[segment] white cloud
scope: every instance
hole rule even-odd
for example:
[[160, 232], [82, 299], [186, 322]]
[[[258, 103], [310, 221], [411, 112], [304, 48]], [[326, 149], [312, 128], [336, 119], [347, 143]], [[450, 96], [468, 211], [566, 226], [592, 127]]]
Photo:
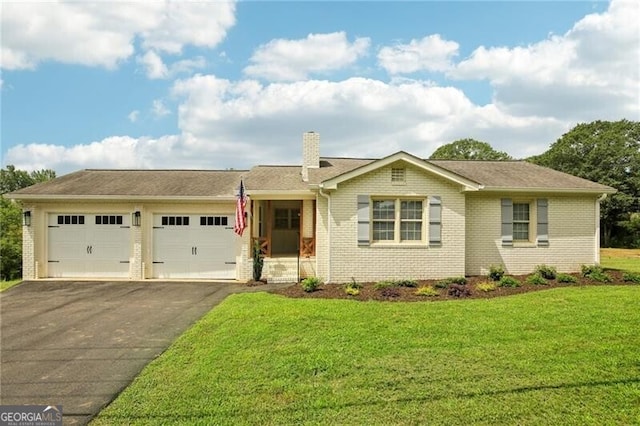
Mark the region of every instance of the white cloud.
[[139, 110], [134, 110], [127, 116], [130, 122], [134, 123], [138, 120], [140, 112]]
[[488, 79], [494, 88], [494, 102], [510, 114], [521, 115], [546, 115], [573, 122], [600, 119], [616, 120], [621, 118], [640, 119], [638, 101], [640, 93], [640, 34], [637, 23], [640, 18], [640, 2], [626, 0], [613, 0], [606, 12], [588, 15], [576, 23], [573, 28], [561, 36], [553, 35], [542, 41], [528, 46], [510, 47], [478, 47], [470, 57], [462, 61], [450, 72], [450, 76], [460, 79]]
[[155, 51], [149, 50], [143, 55], [137, 57], [135, 60], [145, 68], [145, 72], [148, 78], [153, 79], [164, 79], [169, 77], [169, 71], [167, 67], [164, 63], [162, 59]]
[[141, 138], [137, 139], [126, 136], [114, 136], [99, 141], [68, 147], [46, 144], [37, 144], [19, 145], [11, 148], [7, 154], [7, 160], [19, 169], [28, 170], [35, 170], [45, 168], [56, 170], [60, 174], [79, 169], [88, 168], [148, 168], [158, 161], [158, 157], [170, 153], [179, 164], [179, 155], [172, 149], [179, 141], [178, 136], [167, 136], [157, 139]]
[[[487, 79], [494, 90], [492, 103], [476, 106], [462, 90], [452, 86], [439, 86], [427, 81], [394, 78], [391, 82], [355, 77], [336, 82], [316, 80], [268, 83], [250, 79], [230, 80], [210, 75], [199, 75], [178, 80], [172, 86], [172, 101], [178, 101], [177, 117], [180, 134], [153, 139], [147, 138], [113, 137], [72, 148], [40, 144], [22, 145], [9, 150], [4, 161], [25, 169], [54, 168], [60, 173], [83, 167], [243, 168], [258, 164], [298, 164], [301, 157], [301, 136], [304, 131], [315, 130], [321, 133], [321, 154], [328, 156], [380, 157], [401, 149], [427, 158], [438, 146], [466, 137], [487, 141], [494, 147], [520, 158], [544, 152], [553, 142], [577, 123], [601, 119], [639, 119], [640, 41], [634, 17], [639, 14], [638, 3], [613, 1], [606, 12], [585, 16], [563, 35], [556, 35], [529, 46], [510, 47], [492, 46], [479, 48], [453, 68], [444, 71], [446, 75], [460, 79]], [[343, 33], [333, 33], [331, 45], [337, 54], [312, 49], [311, 39], [274, 41], [258, 50], [254, 56], [255, 76], [281, 79], [300, 73], [301, 78], [351, 65], [367, 51], [369, 41], [356, 48], [358, 42], [348, 43]], [[390, 72], [404, 73], [421, 64], [428, 50], [419, 50], [423, 39], [415, 42], [415, 50], [390, 47], [385, 62]], [[443, 42], [437, 62], [444, 70], [456, 50]], [[163, 115], [170, 111], [161, 99], [153, 103], [152, 113]], [[315, 68], [311, 65], [334, 56], [337, 60]], [[297, 50], [308, 46], [314, 55], [308, 55]], [[165, 65], [170, 75], [177, 68], [176, 64]], [[163, 52], [157, 47], [149, 47], [159, 55]], [[405, 61], [404, 50], [411, 52]]]
[[161, 118], [163, 117], [171, 114], [171, 111], [167, 108], [162, 100], [158, 99], [157, 99], [153, 101], [151, 111], [152, 115], [157, 118]]
[[197, 69], [201, 69], [207, 64], [203, 57], [199, 56], [193, 59], [180, 60], [173, 63], [168, 66], [164, 63], [163, 59], [155, 51], [151, 50], [142, 55], [137, 57], [136, 61], [144, 67], [146, 76], [151, 79], [167, 79], [172, 78], [181, 73], [190, 73]]
[[212, 48], [225, 38], [227, 30], [235, 24], [235, 1], [175, 2], [171, 1], [101, 2], [68, 2], [52, 1], [47, 2], [15, 2], [3, 3], [0, 18], [2, 33], [1, 67], [5, 69], [34, 69], [40, 62], [49, 60], [58, 62], [115, 68], [134, 53], [134, 39], [139, 38], [144, 49], [175, 54], [180, 53], [185, 45], [191, 45]]
[[[453, 87], [440, 87], [420, 81], [410, 80], [388, 83], [373, 79], [353, 78], [338, 82], [312, 80], [303, 82], [262, 84], [256, 81], [230, 81], [208, 75], [177, 81], [172, 93], [183, 100], [179, 108], [179, 124], [182, 131], [191, 136], [190, 149], [204, 151], [211, 150], [222, 155], [234, 155], [225, 149], [237, 148], [232, 163], [246, 167], [254, 164], [299, 163], [299, 141], [303, 131], [316, 130], [322, 134], [322, 155], [333, 156], [378, 157], [402, 149], [426, 158], [440, 145], [465, 137], [481, 138], [517, 157], [540, 153], [566, 128], [555, 120], [543, 117], [514, 117], [494, 106], [480, 107], [473, 104], [460, 90]], [[237, 152], [240, 146], [248, 148]]]
[[400, 44], [393, 46], [386, 46], [380, 49], [378, 53], [378, 60], [380, 65], [388, 72], [392, 74], [413, 73], [419, 71], [446, 71], [453, 67], [452, 60], [458, 53], [459, 44], [453, 41], [443, 40], [439, 34], [435, 34], [423, 38], [419, 40], [414, 39], [408, 44]]
[[304, 39], [295, 40], [277, 39], [259, 47], [250, 59], [253, 64], [244, 69], [245, 74], [252, 77], [258, 77], [278, 81], [290, 81], [308, 78], [310, 74], [327, 72], [343, 68], [353, 64], [368, 52], [370, 42], [370, 38], [358, 38], [352, 43], [348, 42], [345, 32], [336, 32], [325, 34], [310, 34]]

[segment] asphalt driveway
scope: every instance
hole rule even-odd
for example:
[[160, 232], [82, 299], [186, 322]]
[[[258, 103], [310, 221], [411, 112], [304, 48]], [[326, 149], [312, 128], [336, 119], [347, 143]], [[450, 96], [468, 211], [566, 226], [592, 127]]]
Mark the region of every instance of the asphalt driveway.
[[129, 384], [145, 365], [164, 351], [185, 330], [230, 293], [244, 291], [266, 290], [273, 286], [250, 287], [233, 283], [182, 282], [91, 282], [34, 281], [23, 283], [0, 294], [0, 405], [63, 405], [64, 424], [85, 424]]

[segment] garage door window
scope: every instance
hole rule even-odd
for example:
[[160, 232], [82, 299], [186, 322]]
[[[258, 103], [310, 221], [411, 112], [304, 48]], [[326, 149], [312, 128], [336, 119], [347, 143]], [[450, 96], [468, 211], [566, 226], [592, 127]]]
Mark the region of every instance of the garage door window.
[[123, 223], [123, 216], [121, 215], [96, 215], [95, 220], [95, 224], [98, 225], [122, 225]]
[[62, 224], [69, 225], [69, 224], [76, 225], [74, 224], [84, 225], [84, 219], [85, 219], [84, 215], [58, 215], [57, 220], [58, 225], [64, 225]]
[[165, 226], [189, 226], [189, 217], [187, 216], [162, 216], [162, 225]]
[[228, 226], [228, 217], [224, 216], [201, 216], [200, 219], [200, 225], [203, 226]]

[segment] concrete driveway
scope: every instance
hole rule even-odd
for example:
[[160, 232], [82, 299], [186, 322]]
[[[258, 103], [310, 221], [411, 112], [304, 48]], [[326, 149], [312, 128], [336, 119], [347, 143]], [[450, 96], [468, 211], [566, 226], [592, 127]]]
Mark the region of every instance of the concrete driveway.
[[0, 348], [0, 405], [63, 405], [64, 424], [85, 424], [129, 384], [145, 365], [160, 354], [186, 329], [232, 292], [268, 290], [274, 286], [249, 287], [233, 283], [187, 282], [91, 282], [33, 281], [23, 283], [0, 294], [1, 343]]

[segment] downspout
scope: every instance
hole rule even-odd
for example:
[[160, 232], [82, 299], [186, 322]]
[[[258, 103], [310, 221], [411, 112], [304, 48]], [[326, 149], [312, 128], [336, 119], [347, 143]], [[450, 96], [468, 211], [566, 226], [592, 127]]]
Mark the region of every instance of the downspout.
[[319, 194], [323, 197], [327, 199], [328, 207], [328, 214], [327, 218], [328, 222], [327, 229], [327, 234], [328, 256], [328, 270], [327, 275], [326, 282], [331, 282], [331, 267], [332, 261], [331, 238], [331, 224], [332, 220], [331, 209], [331, 198], [329, 194], [324, 193], [321, 184], [319, 187]]
[[596, 265], [600, 265], [600, 203], [606, 199], [607, 194], [605, 193], [598, 197], [596, 201], [595, 212], [596, 228], [595, 239], [594, 256], [594, 260]]

